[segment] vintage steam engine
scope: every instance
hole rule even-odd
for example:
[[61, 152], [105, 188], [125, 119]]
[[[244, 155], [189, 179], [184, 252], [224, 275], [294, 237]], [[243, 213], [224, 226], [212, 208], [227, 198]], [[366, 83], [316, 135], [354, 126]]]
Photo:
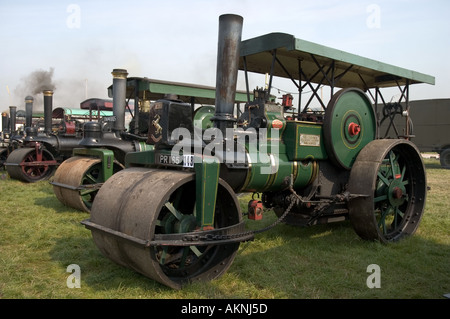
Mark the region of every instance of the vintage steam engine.
[[[123, 169], [125, 154], [129, 152], [142, 151], [151, 148], [144, 143], [145, 137], [127, 132], [125, 126], [125, 118], [127, 105], [126, 100], [126, 81], [128, 72], [117, 68], [113, 73], [113, 84], [116, 88], [113, 92], [113, 115], [109, 117], [103, 117], [103, 121], [90, 121], [85, 123], [83, 129], [83, 137], [71, 151], [72, 156], [63, 162], [57, 169], [51, 182], [55, 194], [59, 201], [65, 205], [84, 211], [89, 211], [96, 194], [103, 182], [113, 174]], [[135, 114], [139, 114], [139, 109], [136, 104]]]
[[[126, 154], [132, 152], [141, 152], [151, 150], [155, 147], [146, 143], [148, 126], [157, 127], [160, 119], [154, 117], [149, 124], [149, 110], [153, 100], [163, 99], [174, 102], [189, 101], [190, 115], [194, 114], [190, 121], [198, 122], [199, 127], [211, 125], [209, 119], [212, 115], [211, 111], [215, 93], [214, 88], [184, 83], [170, 82], [146, 78], [134, 77], [128, 77], [127, 71], [123, 69], [114, 69], [112, 73], [113, 77], [113, 84], [108, 89], [109, 95], [113, 97], [113, 116], [107, 119], [107, 125], [102, 125], [97, 122], [87, 122], [84, 127], [84, 137], [73, 151], [73, 156], [62, 163], [56, 171], [52, 182], [55, 195], [65, 205], [83, 211], [89, 212], [98, 190], [107, 179], [124, 167]], [[125, 130], [125, 115], [128, 102], [132, 97], [134, 101], [134, 116], [130, 123], [130, 131]], [[240, 92], [237, 100], [244, 101], [246, 95]], [[194, 111], [194, 107], [197, 103], [203, 105]]]
[[[77, 145], [81, 138], [81, 126], [75, 129], [75, 123], [69, 123], [61, 122], [57, 133], [54, 132], [52, 126], [53, 91], [49, 90], [43, 91], [44, 101], [44, 132], [39, 132], [38, 126], [32, 126], [31, 119], [31, 109], [28, 110], [28, 103], [27, 106], [28, 119], [25, 124], [25, 136], [21, 141], [20, 145], [10, 153], [4, 165], [11, 178], [27, 182], [35, 182], [47, 179], [54, 173], [57, 165], [65, 159], [71, 156], [72, 149]], [[69, 131], [66, 127], [70, 127]]]
[[[4, 169], [4, 165], [10, 153], [16, 149], [22, 146], [25, 137], [23, 131], [18, 132], [16, 128], [17, 118], [17, 106], [9, 106], [10, 111], [9, 114], [5, 112], [2, 113], [2, 132], [0, 132], [0, 165], [2, 169]], [[32, 113], [34, 97], [30, 96], [25, 96], [25, 127], [32, 127]]]
[[[241, 42], [242, 16], [222, 15], [219, 20], [215, 115], [211, 119], [215, 127], [201, 132], [195, 129], [189, 104], [167, 100], [157, 101], [150, 112], [148, 141], [154, 147], [148, 151], [127, 153], [125, 160], [126, 168], [110, 177], [99, 190], [91, 208], [91, 218], [81, 222], [92, 232], [93, 240], [103, 254], [117, 263], [130, 268], [163, 284], [177, 289], [192, 281], [213, 279], [224, 273], [231, 265], [241, 242], [252, 240], [257, 232], [246, 231], [237, 194], [242, 192], [261, 193], [261, 200], [254, 199], [249, 204], [249, 218], [260, 219], [263, 208], [273, 209], [279, 217], [274, 225], [280, 222], [296, 225], [310, 225], [350, 219], [357, 234], [364, 239], [391, 243], [415, 232], [423, 214], [426, 197], [426, 178], [424, 166], [417, 148], [407, 139], [378, 139], [376, 110], [364, 92], [375, 87], [377, 100], [380, 87], [405, 83], [433, 83], [435, 78], [416, 73], [410, 78], [402, 68], [380, 68], [372, 61], [296, 39], [289, 35], [275, 33]], [[281, 105], [269, 100], [272, 80], [275, 75], [287, 77], [297, 84], [300, 93], [307, 84], [313, 89], [313, 96], [317, 96], [317, 90], [324, 81], [342, 89], [332, 94], [323, 114], [311, 114], [306, 107], [299, 113], [292, 112], [291, 98], [286, 97]], [[238, 116], [233, 115], [238, 70], [258, 72], [264, 74], [268, 66], [270, 77], [268, 87], [254, 90], [254, 101], [249, 98], [243, 113]], [[407, 98], [407, 88], [402, 95]]]

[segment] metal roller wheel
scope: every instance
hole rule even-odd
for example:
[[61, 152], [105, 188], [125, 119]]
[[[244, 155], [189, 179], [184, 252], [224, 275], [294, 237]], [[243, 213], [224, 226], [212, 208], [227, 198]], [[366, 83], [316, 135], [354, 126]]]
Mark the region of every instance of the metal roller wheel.
[[[193, 172], [160, 170], [139, 168], [130, 168], [121, 171], [107, 180], [98, 193], [91, 210], [91, 221], [104, 227], [144, 240], [153, 240], [156, 234], [168, 234], [190, 232], [196, 230], [195, 201], [195, 176]], [[140, 246], [104, 233], [92, 228], [92, 234], [94, 241], [102, 253], [117, 263], [132, 269], [167, 286], [177, 289], [192, 281], [211, 280], [218, 277], [226, 271], [232, 263], [240, 243], [231, 243], [218, 245], [188, 246], [156, 246], [148, 247]], [[237, 198], [229, 185], [220, 179], [218, 189], [215, 214], [215, 229], [238, 224], [241, 220], [240, 207]]]
[[[47, 179], [54, 173], [56, 166], [54, 165], [33, 165], [37, 160], [36, 150], [33, 148], [19, 148], [10, 153], [5, 163], [6, 169], [11, 178], [27, 182], [36, 182]], [[53, 161], [55, 160], [52, 154], [43, 148], [42, 153], [42, 161]]]
[[418, 149], [409, 141], [401, 139], [393, 140], [376, 140], [368, 144], [359, 154], [351, 170], [348, 189], [351, 194], [361, 194], [366, 196], [353, 199], [349, 203], [349, 215], [352, 225], [356, 232], [362, 239], [375, 240], [385, 243], [395, 241], [412, 234], [417, 230], [423, 214], [426, 198], [426, 177], [424, 165]]
[[[53, 189], [58, 200], [66, 206], [74, 208], [83, 211], [89, 212], [96, 195], [103, 182], [105, 182], [102, 170], [102, 164], [100, 159], [80, 156], [75, 156], [66, 160], [59, 166], [54, 175], [53, 182]], [[122, 165], [115, 161], [113, 165], [113, 172], [115, 173], [123, 169]]]

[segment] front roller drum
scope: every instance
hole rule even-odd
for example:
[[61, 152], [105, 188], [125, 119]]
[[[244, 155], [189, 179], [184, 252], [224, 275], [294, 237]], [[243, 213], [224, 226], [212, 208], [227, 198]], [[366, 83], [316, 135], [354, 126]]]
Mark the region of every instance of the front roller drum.
[[[97, 158], [79, 156], [75, 156], [66, 160], [59, 166], [54, 175], [52, 183], [54, 192], [59, 201], [68, 207], [71, 207], [81, 211], [89, 212], [96, 195], [103, 182], [105, 182], [105, 178], [102, 171], [102, 161]], [[113, 174], [124, 168], [120, 163], [114, 160], [113, 169]]]
[[385, 243], [399, 240], [404, 237], [415, 233], [421, 220], [424, 210], [426, 198], [426, 177], [424, 165], [419, 150], [410, 142], [403, 139], [384, 139], [371, 141], [359, 154], [351, 170], [348, 189], [350, 193], [362, 195], [349, 201], [349, 215], [351, 223], [357, 234], [363, 239], [379, 241]]
[[[110, 177], [99, 191], [91, 210], [90, 222], [135, 238], [152, 241], [157, 235], [193, 232], [198, 229], [195, 205], [195, 174], [191, 172], [136, 168], [127, 168]], [[240, 242], [217, 244], [173, 246], [166, 245], [144, 246], [108, 234], [97, 229], [91, 229], [94, 241], [102, 253], [117, 263], [132, 269], [169, 287], [180, 289], [184, 284], [195, 281], [211, 280], [218, 277], [228, 269], [233, 261]], [[235, 225], [241, 222], [241, 214], [238, 200], [230, 186], [220, 178], [218, 187], [214, 223], [214, 229]]]
[[6, 169], [11, 178], [31, 183], [47, 179], [52, 175], [55, 170], [57, 163], [53, 155], [48, 150], [44, 149], [41, 150], [42, 154], [39, 157], [35, 148], [29, 148], [25, 147], [23, 148], [19, 148], [10, 153], [5, 163]]

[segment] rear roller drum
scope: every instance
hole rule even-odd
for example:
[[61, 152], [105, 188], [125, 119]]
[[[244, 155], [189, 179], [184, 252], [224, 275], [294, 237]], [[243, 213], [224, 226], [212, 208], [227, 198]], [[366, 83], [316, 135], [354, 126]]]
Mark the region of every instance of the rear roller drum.
[[349, 216], [356, 233], [363, 239], [380, 241], [384, 243], [395, 241], [412, 234], [417, 230], [423, 214], [426, 197], [426, 180], [425, 169], [419, 152], [412, 142], [401, 139], [394, 140], [376, 140], [368, 144], [359, 154], [352, 168], [349, 181], [349, 192], [353, 194], [361, 194], [366, 196], [355, 198], [349, 202]]
[[[197, 218], [195, 212], [195, 173], [180, 171], [152, 170], [141, 168], [130, 168], [121, 171], [110, 178], [101, 188], [92, 207], [90, 220], [99, 225], [138, 238], [152, 241], [156, 234], [169, 234], [191, 232], [197, 229]], [[219, 245], [181, 246], [168, 246], [164, 245], [147, 247], [137, 245], [93, 229], [92, 234], [94, 241], [102, 253], [117, 263], [132, 269], [169, 287], [180, 289], [184, 284], [194, 281], [211, 280], [220, 276], [229, 268], [239, 247], [239, 243], [228, 243]], [[214, 228], [221, 228], [237, 224], [241, 221], [240, 207], [237, 198], [229, 185], [221, 179], [219, 183], [215, 211], [215, 221]]]
[[[58, 200], [66, 206], [74, 208], [83, 211], [89, 212], [98, 190], [105, 181], [102, 169], [102, 163], [100, 159], [87, 157], [76, 156], [68, 159], [61, 164], [56, 171], [53, 180], [53, 189]], [[114, 161], [113, 173], [120, 171], [124, 167], [119, 163]]]
[[38, 155], [35, 148], [19, 148], [10, 153], [5, 163], [6, 169], [11, 178], [27, 182], [36, 182], [47, 179], [55, 172], [56, 162], [52, 154], [44, 148], [42, 151], [42, 159], [38, 159]]

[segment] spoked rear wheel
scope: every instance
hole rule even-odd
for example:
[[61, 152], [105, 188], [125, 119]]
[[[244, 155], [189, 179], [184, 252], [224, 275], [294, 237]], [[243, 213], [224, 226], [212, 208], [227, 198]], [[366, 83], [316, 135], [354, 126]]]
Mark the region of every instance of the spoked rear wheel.
[[53, 155], [47, 150], [43, 148], [40, 159], [34, 148], [23, 147], [25, 148], [19, 148], [10, 153], [5, 163], [6, 168], [11, 178], [32, 183], [48, 179], [54, 172], [57, 164]]
[[352, 168], [349, 181], [349, 192], [353, 194], [361, 194], [366, 196], [355, 198], [349, 202], [349, 214], [351, 222], [356, 232], [361, 238], [369, 240], [377, 240], [385, 243], [395, 241], [414, 233], [418, 227], [423, 214], [426, 197], [426, 180], [425, 169], [419, 152], [412, 142], [402, 139], [394, 140], [376, 140], [368, 144], [359, 154]]
[[[195, 174], [190, 172], [161, 170], [138, 168], [129, 168], [121, 171], [109, 178], [98, 192], [91, 210], [91, 222], [124, 234], [145, 240], [153, 240], [157, 234], [175, 234], [195, 231], [197, 227], [195, 211]], [[172, 246], [164, 245], [145, 247], [112, 237], [92, 228], [92, 235], [95, 243], [102, 253], [117, 263], [132, 269], [167, 286], [178, 289], [188, 282], [210, 280], [220, 276], [231, 266], [240, 243], [181, 246]], [[229, 185], [220, 179], [218, 189], [215, 212], [215, 228], [221, 228], [238, 224], [241, 220], [240, 207], [237, 198]]]

